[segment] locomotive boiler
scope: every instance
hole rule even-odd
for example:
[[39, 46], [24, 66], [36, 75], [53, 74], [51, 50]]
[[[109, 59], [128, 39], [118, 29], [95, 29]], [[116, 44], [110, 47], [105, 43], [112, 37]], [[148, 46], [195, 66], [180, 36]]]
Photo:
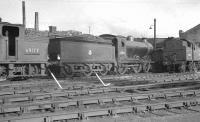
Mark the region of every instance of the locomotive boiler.
[[106, 34], [99, 36], [105, 39], [112, 40], [113, 44], [115, 47], [115, 53], [117, 65], [115, 66], [119, 74], [123, 74], [127, 72], [129, 73], [134, 72], [134, 73], [138, 73], [142, 71], [144, 72], [148, 72], [150, 70], [151, 66], [151, 58], [150, 56], [153, 50], [153, 48], [152, 44], [151, 44], [144, 39], [140, 42], [134, 41], [133, 37], [131, 36], [125, 37], [121, 36], [117, 36]]

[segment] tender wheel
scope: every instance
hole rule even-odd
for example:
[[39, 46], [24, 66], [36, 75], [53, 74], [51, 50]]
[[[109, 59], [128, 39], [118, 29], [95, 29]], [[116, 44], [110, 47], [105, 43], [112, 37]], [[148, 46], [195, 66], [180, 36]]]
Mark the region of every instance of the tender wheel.
[[166, 68], [167, 72], [171, 72], [171, 65], [166, 65]]
[[73, 73], [71, 66], [67, 65], [64, 66], [65, 75], [67, 76], [71, 76]]
[[31, 65], [30, 68], [30, 74], [33, 75], [39, 74], [39, 67], [38, 69], [37, 65]]
[[125, 67], [118, 67], [117, 72], [118, 70], [119, 75], [120, 73], [121, 75], [126, 73], [128, 69]]
[[195, 63], [191, 63], [193, 62], [189, 63], [188, 68], [190, 72], [195, 71], [196, 73], [197, 69]]
[[145, 63], [143, 66], [143, 70], [145, 73], [149, 72], [150, 68], [151, 68], [151, 64], [149, 63]]
[[3, 81], [1, 80], [6, 80], [8, 76], [8, 73], [6, 72], [6, 68], [2, 67], [4, 68], [0, 67], [1, 68], [0, 71], [0, 80]]
[[197, 67], [197, 71], [200, 71], [200, 62], [198, 62], [196, 66]]
[[113, 66], [109, 72], [109, 74], [116, 75], [117, 73], [117, 66]]
[[82, 73], [86, 76], [87, 76], [87, 77], [92, 75], [92, 72], [89, 65], [85, 65], [85, 70], [87, 70]]
[[134, 73], [138, 73], [141, 72], [142, 68], [141, 64], [139, 64], [136, 66], [131, 67], [134, 72]]
[[98, 72], [101, 74], [99, 75], [105, 76], [108, 72], [108, 71], [105, 65], [101, 65], [101, 67], [102, 71]]
[[198, 71], [196, 64], [194, 62], [193, 67], [193, 71], [196, 72]]
[[179, 67], [179, 71], [183, 73], [186, 71], [186, 67], [185, 63], [182, 63]]
[[1, 74], [0, 78], [1, 82], [2, 80], [6, 80], [8, 76], [9, 75], [5, 72]]
[[27, 65], [25, 65], [24, 74], [27, 75], [29, 74], [29, 66]]

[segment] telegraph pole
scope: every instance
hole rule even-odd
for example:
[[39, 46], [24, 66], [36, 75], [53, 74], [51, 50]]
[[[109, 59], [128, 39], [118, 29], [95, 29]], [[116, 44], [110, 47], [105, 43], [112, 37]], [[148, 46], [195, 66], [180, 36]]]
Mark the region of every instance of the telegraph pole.
[[90, 35], [91, 27], [91, 26], [89, 26], [89, 33]]
[[154, 49], [156, 49], [156, 19], [154, 17]]
[[25, 13], [26, 15], [25, 10], [25, 1], [22, 1], [22, 14], [23, 18], [22, 16], [23, 24], [23, 25], [26, 29], [26, 17]]

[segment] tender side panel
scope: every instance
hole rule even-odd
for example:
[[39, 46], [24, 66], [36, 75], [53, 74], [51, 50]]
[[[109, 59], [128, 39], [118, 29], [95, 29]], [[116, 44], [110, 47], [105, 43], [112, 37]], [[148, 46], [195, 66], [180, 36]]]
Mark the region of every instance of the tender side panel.
[[[189, 49], [183, 46], [182, 41], [178, 40], [174, 40], [176, 39], [172, 40], [168, 40], [166, 43], [166, 46], [164, 50], [164, 55], [163, 53], [164, 57], [165, 57], [169, 59], [170, 58], [172, 60], [180, 61], [184, 61], [188, 59], [188, 58], [192, 58], [188, 55], [185, 55], [190, 53]], [[177, 59], [174, 59], [175, 58]]]
[[113, 46], [108, 44], [97, 43], [91, 42], [93, 43], [87, 42], [77, 42], [65, 41], [61, 41], [61, 61], [66, 62], [114, 62], [115, 60], [115, 50]]
[[163, 57], [167, 57], [173, 59], [176, 57], [176, 59], [174, 60], [179, 61], [185, 61], [186, 59], [186, 54], [185, 56], [186, 52], [185, 51], [187, 50], [181, 49], [175, 49], [173, 50], [165, 50], [163, 55], [165, 56]]

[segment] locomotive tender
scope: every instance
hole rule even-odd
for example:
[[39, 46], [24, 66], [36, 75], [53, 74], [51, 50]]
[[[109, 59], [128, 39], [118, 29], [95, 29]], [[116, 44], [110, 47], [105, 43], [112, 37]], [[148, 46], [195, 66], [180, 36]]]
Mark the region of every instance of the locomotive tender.
[[[74, 37], [56, 38], [50, 39], [48, 51], [50, 62], [57, 65], [57, 69], [55, 65], [51, 67], [51, 70], [60, 69], [60, 73], [64, 75], [72, 75], [75, 73], [80, 73], [86, 76], [91, 76], [94, 72], [98, 73], [102, 75], [106, 75], [112, 72], [117, 72], [121, 74], [133, 72], [138, 73], [142, 71], [148, 72], [151, 66], [151, 61], [149, 55], [152, 51], [153, 47], [150, 43], [146, 42], [136, 42], [132, 40], [134, 39], [124, 37], [105, 34], [98, 37], [87, 35], [73, 36]], [[56, 73], [58, 71], [53, 71]]]

